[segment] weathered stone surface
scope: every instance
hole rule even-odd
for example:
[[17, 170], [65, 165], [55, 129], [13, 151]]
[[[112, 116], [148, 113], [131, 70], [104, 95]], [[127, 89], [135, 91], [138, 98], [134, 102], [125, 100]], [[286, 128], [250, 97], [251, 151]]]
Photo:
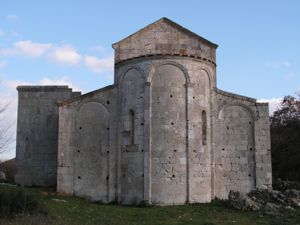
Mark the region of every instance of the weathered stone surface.
[[[31, 181], [42, 181], [49, 174], [43, 171], [48, 170], [55, 176], [56, 156], [58, 156], [57, 191], [77, 195], [94, 201], [117, 202], [124, 204], [151, 204], [168, 205], [211, 201], [215, 197], [226, 199], [230, 190], [246, 193], [256, 188], [272, 188], [272, 179], [269, 126], [268, 104], [258, 103], [253, 99], [219, 90], [216, 86], [216, 68], [215, 51], [218, 46], [165, 18], [163, 18], [114, 45], [115, 53], [115, 65], [114, 84], [98, 90], [73, 98], [69, 92], [64, 101], [59, 104], [59, 126], [57, 130], [57, 113], [54, 103], [61, 95], [63, 89], [34, 87], [19, 89], [20, 99], [17, 155], [20, 168], [28, 172], [20, 173], [19, 179]], [[52, 127], [46, 131], [50, 138], [45, 138], [44, 121], [48, 118]], [[28, 132], [37, 138], [26, 141]], [[47, 88], [49, 95], [39, 99], [39, 95], [43, 96]], [[48, 148], [28, 148], [28, 146], [44, 146]], [[40, 117], [33, 114], [42, 109]], [[56, 146], [58, 136], [58, 154]]]
[[163, 55], [184, 56], [203, 59], [215, 64], [215, 49], [219, 46], [197, 35], [172, 21], [166, 18], [162, 18], [124, 39], [114, 44], [113, 47], [115, 50], [115, 61], [116, 63], [135, 58], [154, 55]]
[[77, 92], [73, 92], [68, 86], [18, 86], [17, 88], [19, 96], [18, 99], [18, 109], [16, 157], [17, 173], [15, 179], [17, 184], [28, 186], [55, 186], [57, 179], [57, 157], [58, 135], [58, 109], [57, 102], [62, 101], [81, 94]]
[[0, 180], [6, 180], [6, 174], [2, 171], [0, 171]]

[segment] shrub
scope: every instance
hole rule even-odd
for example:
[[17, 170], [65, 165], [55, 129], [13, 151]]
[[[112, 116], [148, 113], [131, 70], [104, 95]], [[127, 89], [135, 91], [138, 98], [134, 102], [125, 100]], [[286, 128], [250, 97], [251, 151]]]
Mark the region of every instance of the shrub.
[[20, 214], [29, 213], [29, 214], [40, 213], [44, 214], [47, 212], [45, 206], [41, 203], [38, 200], [35, 196], [29, 193], [22, 189], [0, 189], [0, 218], [5, 217], [10, 217], [16, 214]]
[[286, 96], [282, 101], [280, 106], [278, 110], [276, 110], [271, 118], [271, 139], [272, 159], [272, 163], [273, 177], [276, 181], [279, 178], [283, 180], [297, 181], [300, 182], [300, 118], [300, 97]]

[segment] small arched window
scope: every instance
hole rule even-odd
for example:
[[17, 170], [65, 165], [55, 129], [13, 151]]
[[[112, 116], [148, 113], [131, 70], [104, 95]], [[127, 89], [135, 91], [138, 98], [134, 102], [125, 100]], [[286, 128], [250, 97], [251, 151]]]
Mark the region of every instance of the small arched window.
[[206, 112], [204, 109], [202, 112], [202, 144], [205, 145], [207, 144], [207, 117]]
[[130, 132], [129, 145], [134, 145], [134, 139], [135, 133], [134, 135], [135, 125], [135, 117], [134, 112], [131, 108], [131, 110], [129, 110], [129, 116], [130, 128]]

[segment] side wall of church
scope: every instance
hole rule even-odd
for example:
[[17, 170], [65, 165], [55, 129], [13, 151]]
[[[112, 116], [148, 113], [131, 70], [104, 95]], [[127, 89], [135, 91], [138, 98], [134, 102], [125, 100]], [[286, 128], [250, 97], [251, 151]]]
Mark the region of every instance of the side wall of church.
[[57, 191], [78, 196], [94, 201], [109, 202], [116, 201], [117, 155], [117, 119], [116, 111], [117, 103], [117, 93], [113, 86], [108, 87], [89, 93], [69, 102], [62, 103], [59, 108], [59, 132], [58, 165]]
[[57, 166], [58, 127], [58, 107], [56, 103], [81, 94], [77, 92], [72, 92], [72, 90], [66, 86], [18, 86], [18, 112], [17, 131], [16, 164], [17, 166], [16, 183], [27, 186], [56, 186]]
[[230, 190], [240, 191], [246, 193], [256, 188], [271, 188], [272, 183], [271, 162], [269, 119], [268, 104], [258, 103], [253, 99], [225, 92], [220, 90], [216, 90], [215, 95], [214, 118], [213, 150], [214, 180], [213, 184], [214, 188], [214, 196], [219, 198], [226, 199]]

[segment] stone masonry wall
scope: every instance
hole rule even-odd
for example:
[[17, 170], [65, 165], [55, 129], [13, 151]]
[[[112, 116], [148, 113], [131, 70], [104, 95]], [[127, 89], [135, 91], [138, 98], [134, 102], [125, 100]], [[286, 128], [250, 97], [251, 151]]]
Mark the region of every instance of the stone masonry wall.
[[268, 104], [258, 103], [253, 99], [217, 90], [215, 97], [215, 104], [214, 127], [214, 136], [213, 161], [215, 174], [214, 177], [214, 196], [226, 199], [230, 190], [238, 191], [247, 193], [257, 187], [264, 188], [271, 188], [271, 161], [269, 137], [269, 125]]
[[187, 162], [188, 158], [187, 153], [187, 106], [186, 77], [182, 70], [173, 65], [162, 65], [157, 68], [151, 80], [151, 134], [151, 199], [153, 204], [183, 204], [188, 202], [188, 181]]
[[17, 89], [19, 93], [17, 133], [17, 141], [16, 160], [17, 168], [16, 183], [27, 186], [56, 186], [57, 168], [57, 158], [58, 136], [58, 108], [56, 104], [59, 101], [65, 100], [75, 96], [80, 95], [80, 93], [74, 92], [66, 86], [19, 86]]
[[215, 50], [218, 46], [210, 42], [189, 31], [177, 24], [165, 18], [162, 18], [154, 23], [122, 40], [119, 42], [112, 45], [115, 50], [115, 63], [134, 58], [138, 58], [142, 56], [164, 55], [185, 56], [202, 59], [215, 64]]
[[120, 126], [121, 140], [121, 196], [120, 202], [123, 204], [138, 204], [144, 200], [144, 133], [144, 94], [145, 82], [143, 74], [138, 69], [133, 68], [125, 72], [119, 85], [119, 98], [121, 109], [121, 113], [120, 118], [121, 122]]
[[[159, 56], [133, 60], [118, 65], [115, 70], [116, 84], [63, 103], [60, 109], [58, 191], [104, 202], [117, 201], [123, 204], [137, 204], [143, 201], [158, 205], [183, 204], [187, 202], [208, 202], [215, 197], [226, 198], [230, 189], [246, 192], [256, 187], [271, 187], [271, 168], [268, 119], [268, 104], [258, 103], [253, 99], [225, 92], [215, 88], [215, 68], [210, 64], [200, 60], [178, 57]], [[109, 135], [104, 131], [105, 126], [110, 126]], [[109, 154], [105, 154], [104, 147], [109, 148]], [[104, 178], [108, 174], [108, 183]], [[108, 144], [101, 145], [108, 139]]]
[[[18, 169], [17, 182], [24, 185], [55, 185], [57, 168], [57, 191], [82, 197], [92, 201], [98, 201], [106, 203], [116, 201], [122, 204], [136, 204], [145, 203], [163, 205], [209, 202], [216, 197], [226, 199], [230, 190], [247, 192], [257, 187], [271, 189], [272, 183], [268, 105], [249, 98], [222, 91], [216, 88], [216, 51], [217, 45], [197, 35], [166, 18], [162, 18], [137, 32], [114, 44], [115, 56], [114, 84], [83, 95], [74, 93], [66, 87], [19, 87], [18, 135], [17, 144], [17, 161]], [[59, 111], [55, 104], [60, 100]]]
[[[139, 136], [137, 145], [132, 148], [133, 152], [122, 150], [122, 166], [118, 166], [121, 175], [119, 179], [121, 186], [119, 190], [119, 199], [129, 198], [134, 193], [137, 197], [141, 196], [147, 202], [154, 204], [183, 204], [187, 202], [209, 202], [211, 198], [211, 164], [210, 160], [211, 148], [211, 104], [212, 100], [211, 91], [215, 84], [215, 69], [213, 65], [196, 59], [177, 57], [159, 56], [133, 60], [117, 65], [115, 72], [115, 80], [119, 87], [124, 87], [124, 78], [129, 80], [125, 82], [129, 85], [134, 85], [134, 90], [119, 91], [124, 105], [129, 105], [139, 112], [135, 122], [135, 129], [134, 134]], [[120, 143], [129, 143], [131, 129], [129, 112], [130, 106], [123, 110], [125, 122], [119, 126], [126, 128], [125, 132], [121, 131]], [[142, 176], [143, 184], [136, 182], [135, 192], [128, 192], [128, 190], [135, 190], [130, 187], [128, 180], [132, 181], [135, 175], [139, 180]], [[139, 190], [143, 190], [145, 194], [141, 195]], [[127, 174], [128, 168], [133, 171]], [[201, 116], [205, 113], [205, 119]]]
[[117, 175], [116, 165], [117, 157], [117, 141], [116, 134], [118, 122], [117, 124], [116, 108], [117, 104], [116, 90], [111, 86], [107, 87], [61, 103], [59, 109], [59, 132], [58, 165], [57, 190], [63, 193], [76, 195], [94, 201], [109, 202], [116, 201]]

